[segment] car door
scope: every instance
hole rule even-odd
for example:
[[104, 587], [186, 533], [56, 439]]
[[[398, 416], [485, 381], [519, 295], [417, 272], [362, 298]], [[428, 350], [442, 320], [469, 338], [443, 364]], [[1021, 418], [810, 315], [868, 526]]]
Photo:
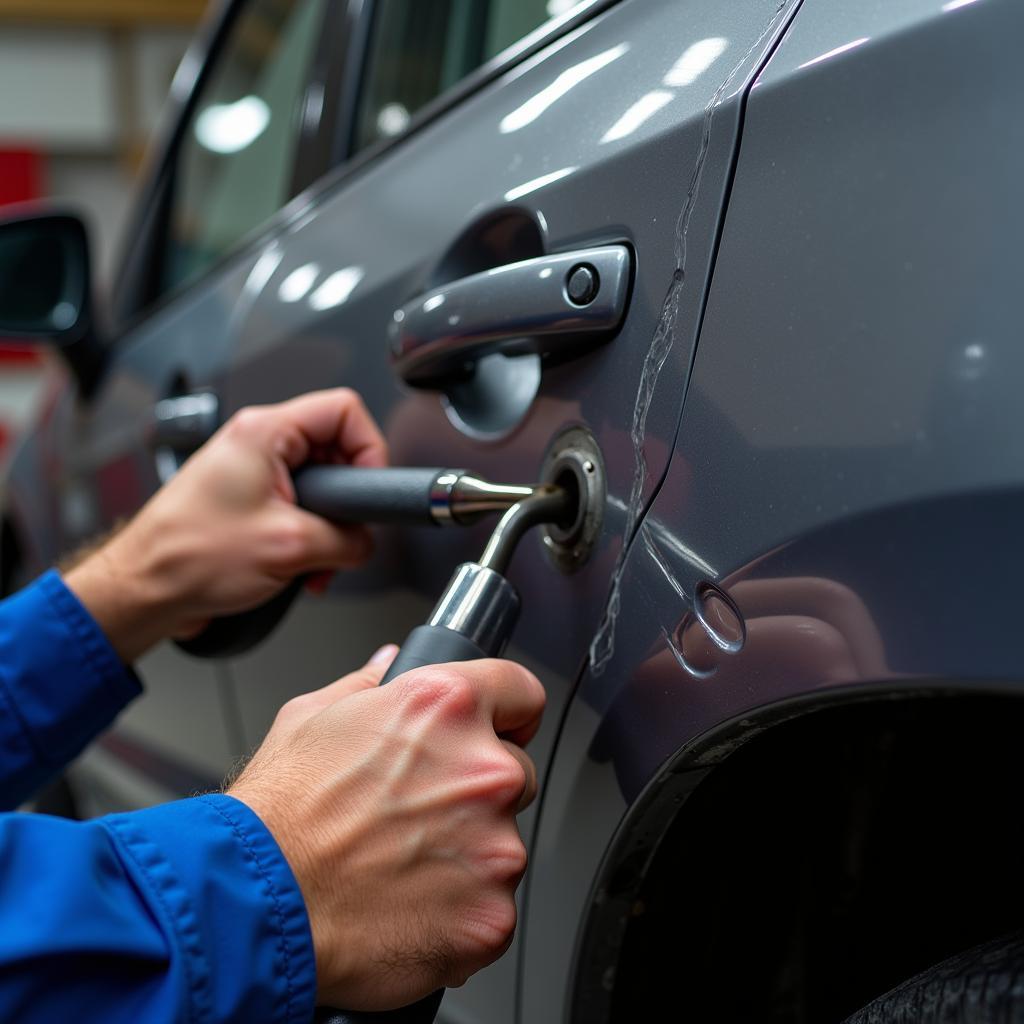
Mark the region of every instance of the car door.
[[[632, 0], [616, 4], [583, 3], [548, 21], [548, 5], [514, 4], [519, 19], [532, 8], [537, 31], [457, 82], [465, 51], [488, 53], [472, 35], [502, 22], [514, 5], [480, 3], [467, 29], [465, 5], [378, 3], [367, 27], [361, 74], [339, 107], [351, 113], [342, 130], [343, 160], [313, 201], [259, 246], [268, 274], [239, 329], [221, 399], [226, 411], [331, 385], [357, 386], [384, 427], [396, 464], [467, 466], [500, 481], [537, 480], [547, 454], [582, 437], [593, 442], [604, 478], [597, 541], [583, 564], [559, 557], [537, 535], [524, 540], [509, 573], [523, 596], [522, 620], [508, 653], [536, 670], [548, 689], [550, 711], [533, 751], [543, 774], [562, 713], [585, 661], [600, 673], [615, 650], [619, 578], [626, 550], [662, 477], [675, 437], [735, 151], [744, 90], [789, 17], [793, 6], [758, 0], [729, 5]], [[350, 670], [386, 640], [397, 640], [424, 618], [457, 563], [478, 557], [488, 533], [484, 527], [463, 531], [380, 531], [375, 561], [364, 571], [338, 578], [325, 598], [302, 597], [274, 637], [232, 664], [246, 739], [257, 743], [283, 699]], [[518, 303], [519, 322], [548, 315], [525, 291], [509, 297], [505, 287], [524, 259], [563, 275], [605, 245], [624, 247], [631, 265], [631, 296], [616, 337], [562, 359], [472, 353], [473, 373], [439, 371], [427, 387], [409, 386], [390, 357], [402, 317], [442, 309], [454, 290], [480, 286], [482, 271], [494, 305]], [[511, 955], [445, 1000], [450, 1019], [513, 1020], [516, 959]]]
[[[600, 662], [614, 639], [615, 604], [608, 597], [625, 538], [629, 540], [664, 470], [678, 420], [736, 136], [741, 89], [786, 14], [772, 3], [680, 5], [650, 0], [617, 4], [581, 2], [561, 17], [546, 21], [547, 2], [533, 4], [540, 46], [519, 57], [514, 49], [446, 93], [467, 30], [457, 17], [466, 5], [379, 3], [369, 25], [363, 71], [352, 99], [348, 157], [311, 203], [263, 243], [258, 254], [268, 273], [240, 325], [221, 399], [225, 411], [342, 383], [359, 388], [387, 433], [394, 463], [471, 466], [498, 480], [533, 481], [554, 438], [574, 426], [592, 434], [602, 454], [608, 495], [600, 544], [589, 562], [570, 574], [556, 570], [538, 543], [525, 543], [512, 572], [525, 590], [522, 648], [571, 680], [589, 649]], [[614, 244], [626, 249], [634, 277], [628, 311], [617, 338], [557, 364], [530, 356], [484, 359], [471, 380], [458, 373], [425, 389], [405, 385], [388, 355], [395, 312], [416, 299], [438, 303], [448, 285], [531, 258], [577, 254]], [[387, 539], [368, 572], [337, 582], [329, 600], [302, 599], [277, 635], [234, 667], [247, 681], [242, 703], [248, 737], [258, 739], [283, 697], [346, 667], [421, 618], [458, 561], [478, 554], [487, 529], [456, 534], [407, 531]], [[490, 0], [477, 32], [510, 16], [502, 0]], [[380, 611], [366, 611], [371, 595], [380, 595]], [[495, 298], [503, 286], [500, 273], [492, 278]], [[531, 4], [515, 4], [520, 20]]]

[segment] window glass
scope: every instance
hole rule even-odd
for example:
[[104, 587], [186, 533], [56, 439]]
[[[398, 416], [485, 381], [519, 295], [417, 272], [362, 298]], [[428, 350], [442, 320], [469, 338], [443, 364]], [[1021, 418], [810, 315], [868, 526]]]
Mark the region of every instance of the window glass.
[[177, 153], [162, 279], [164, 291], [200, 274], [288, 201], [307, 73], [321, 26], [325, 0], [249, 0], [234, 23], [184, 130]]
[[357, 116], [355, 138], [357, 150], [403, 132], [413, 114], [485, 62], [555, 16], [575, 6], [575, 0], [378, 0], [367, 57], [366, 72]]

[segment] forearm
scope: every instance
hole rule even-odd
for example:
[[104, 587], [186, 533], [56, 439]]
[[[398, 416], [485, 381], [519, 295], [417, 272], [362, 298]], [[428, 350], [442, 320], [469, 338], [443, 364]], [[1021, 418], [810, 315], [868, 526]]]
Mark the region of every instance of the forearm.
[[25, 815], [0, 815], [0, 846], [6, 854], [0, 886], [0, 1019], [33, 1023], [82, 1018], [116, 1024], [143, 1020], [150, 1024], [187, 1020], [259, 1020], [293, 1022], [311, 1020], [315, 988], [315, 966], [304, 906], [290, 871], [270, 835], [251, 811], [229, 797], [215, 795], [83, 823]]
[[156, 573], [143, 571], [140, 564], [131, 565], [132, 553], [126, 547], [123, 533], [105, 543], [64, 573], [64, 582], [85, 607], [104, 633], [124, 664], [132, 664], [147, 651], [174, 631], [172, 590], [169, 582]]

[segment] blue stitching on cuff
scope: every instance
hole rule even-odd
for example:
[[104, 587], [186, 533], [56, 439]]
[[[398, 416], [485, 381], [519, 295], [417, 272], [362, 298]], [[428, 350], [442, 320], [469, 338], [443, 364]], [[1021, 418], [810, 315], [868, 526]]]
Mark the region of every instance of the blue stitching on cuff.
[[[143, 863], [134, 847], [135, 837], [130, 835], [122, 823], [112, 816], [100, 822], [111, 830], [121, 846], [141, 872], [173, 929], [182, 939], [181, 945], [189, 997], [189, 1020], [208, 1020], [208, 1016], [197, 1001], [199, 986], [193, 972], [193, 958], [202, 961], [209, 976], [209, 965], [205, 963], [198, 937], [194, 931], [183, 924], [179, 915], [168, 905], [164, 891], [166, 887], [150, 874], [149, 866]], [[171, 865], [162, 857], [164, 865]]]
[[279, 936], [279, 946], [284, 964], [287, 998], [285, 1024], [289, 1024], [293, 1019], [293, 1007], [295, 995], [292, 970], [290, 948], [285, 927], [285, 920], [278, 893], [270, 875], [241, 826], [220, 806], [206, 797], [198, 797], [202, 801], [218, 813], [229, 826], [253, 863], [269, 892], [278, 922]]

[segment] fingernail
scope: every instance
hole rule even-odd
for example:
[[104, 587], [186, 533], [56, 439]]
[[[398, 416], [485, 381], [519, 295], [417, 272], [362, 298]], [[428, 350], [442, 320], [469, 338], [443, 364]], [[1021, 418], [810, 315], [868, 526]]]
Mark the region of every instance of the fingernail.
[[370, 659], [368, 664], [375, 666], [391, 662], [399, 650], [396, 644], [386, 644], [378, 649]]

